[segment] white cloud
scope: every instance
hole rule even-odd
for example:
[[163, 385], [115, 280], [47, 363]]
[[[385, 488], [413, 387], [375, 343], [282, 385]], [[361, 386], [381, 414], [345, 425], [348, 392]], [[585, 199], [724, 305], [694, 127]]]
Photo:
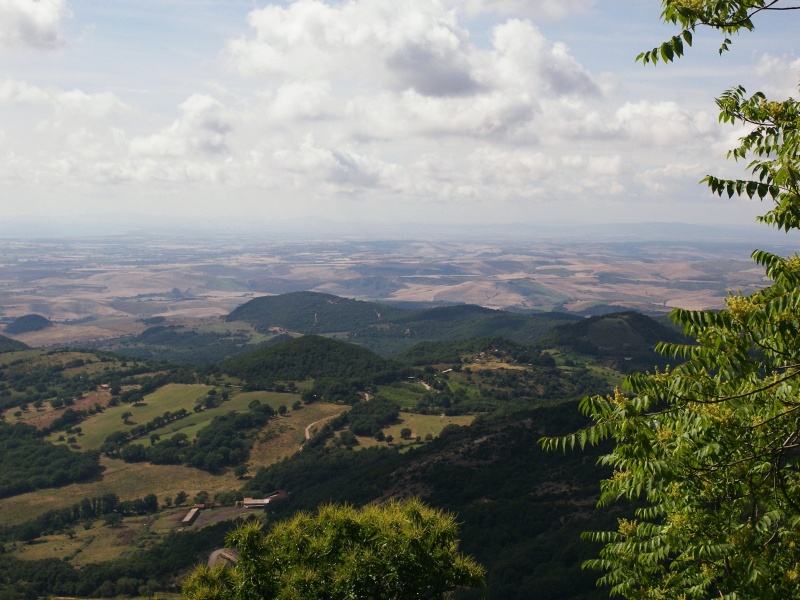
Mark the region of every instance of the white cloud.
[[228, 152], [227, 136], [232, 128], [232, 120], [221, 103], [209, 95], [195, 93], [180, 105], [181, 116], [165, 129], [150, 136], [134, 138], [130, 144], [132, 155], [142, 157], [181, 157], [193, 154], [208, 155], [222, 155]]
[[334, 188], [350, 191], [377, 187], [388, 184], [388, 179], [392, 177], [396, 167], [386, 164], [372, 156], [361, 154], [351, 148], [325, 148], [316, 144], [313, 137], [309, 135], [302, 142], [298, 148], [290, 150], [276, 150], [273, 154], [273, 166], [293, 175], [297, 187], [313, 189], [317, 183], [328, 184]]
[[0, 0], [0, 48], [26, 46], [43, 49], [49, 49], [57, 47], [62, 44], [61, 31], [61, 22], [71, 14], [66, 0]]
[[50, 97], [47, 93], [37, 87], [30, 85], [25, 82], [18, 81], [10, 79], [0, 80], [0, 102], [12, 104], [28, 104], [43, 103], [48, 101]]
[[94, 118], [99, 119], [126, 112], [131, 109], [111, 92], [85, 93], [81, 89], [53, 94], [51, 99], [57, 111], [69, 114], [74, 117], [78, 115], [84, 118]]
[[71, 118], [92, 119], [100, 119], [126, 112], [131, 108], [110, 92], [87, 93], [81, 90], [61, 91], [46, 90], [22, 81], [10, 79], [0, 80], [0, 103], [15, 104], [44, 105], [50, 106], [58, 115], [66, 115]]
[[646, 170], [637, 177], [649, 190], [656, 192], [661, 192], [672, 186], [683, 184], [688, 181], [693, 184], [700, 180], [704, 173], [704, 166], [699, 163], [674, 163], [658, 168]]
[[618, 129], [621, 136], [640, 146], [676, 147], [703, 137], [714, 138], [719, 131], [715, 121], [706, 113], [693, 111], [674, 102], [656, 102], [641, 101], [637, 102], [627, 102], [616, 111], [614, 126]]
[[234, 63], [243, 73], [279, 76], [311, 80], [334, 78], [351, 78], [356, 74], [365, 81], [371, 78], [397, 90], [412, 88], [423, 94], [437, 96], [459, 95], [477, 90], [479, 86], [470, 73], [468, 32], [459, 25], [454, 11], [448, 10], [437, 0], [409, 0], [402, 2], [383, 0], [349, 0], [337, 5], [329, 5], [318, 0], [298, 0], [285, 7], [270, 5], [252, 12], [248, 19], [256, 37], [234, 39], [227, 48]]
[[[699, 107], [672, 100], [679, 94], [646, 83], [632, 85], [625, 68], [603, 64], [604, 73], [590, 72], [577, 57], [586, 55], [580, 39], [588, 27], [593, 0], [298, 0], [264, 3], [239, 22], [241, 36], [204, 47], [193, 72], [190, 62], [148, 65], [148, 77], [112, 72], [117, 62], [99, 53], [115, 44], [108, 31], [101, 46], [91, 47], [93, 37], [102, 35], [103, 21], [77, 23], [86, 38], [53, 61], [48, 56], [27, 73], [29, 56], [0, 83], [5, 135], [0, 146], [0, 177], [31, 188], [30, 194], [73, 187], [86, 197], [104, 198], [107, 187], [136, 210], [142, 190], [188, 208], [200, 196], [245, 214], [314, 213], [337, 217], [356, 206], [379, 218], [436, 205], [455, 215], [464, 207], [477, 216], [488, 201], [513, 211], [529, 202], [528, 215], [546, 202], [578, 199], [586, 206], [674, 198], [706, 172], [714, 172], [740, 130], [718, 126], [711, 102]], [[576, 17], [571, 49], [535, 25], [541, 18]], [[765, 55], [757, 75], [779, 86], [798, 62]], [[54, 70], [75, 68], [79, 56], [94, 55], [96, 63], [79, 63], [79, 80]], [[134, 58], [135, 23], [123, 49]], [[176, 30], [175, 48], [192, 56], [185, 43]], [[92, 81], [93, 67], [113, 65]]]
[[766, 54], [761, 58], [757, 68], [757, 73], [762, 80], [762, 89], [775, 100], [779, 101], [787, 97], [800, 98], [800, 58], [793, 60], [783, 57], [778, 57]]
[[507, 88], [517, 88], [524, 87], [544, 96], [565, 96], [569, 95], [586, 96], [600, 95], [599, 89], [585, 69], [571, 56], [567, 47], [561, 43], [550, 43], [531, 22], [513, 19], [494, 28], [492, 36], [493, 45], [495, 49], [488, 67], [486, 76], [495, 80], [495, 85]]
[[331, 115], [334, 111], [331, 84], [325, 81], [291, 81], [282, 85], [274, 92], [265, 94], [265, 98], [269, 103], [268, 113], [270, 117], [277, 121], [311, 120], [324, 118]]

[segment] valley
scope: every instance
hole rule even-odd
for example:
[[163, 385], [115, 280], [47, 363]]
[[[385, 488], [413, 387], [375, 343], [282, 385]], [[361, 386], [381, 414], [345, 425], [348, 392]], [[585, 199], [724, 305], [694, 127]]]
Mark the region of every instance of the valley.
[[[462, 525], [462, 547], [488, 569], [486, 591], [459, 590], [455, 598], [528, 598], [600, 598], [593, 576], [579, 569], [592, 548], [579, 540], [579, 531], [604, 527], [626, 514], [625, 509], [595, 510], [602, 470], [593, 466], [599, 450], [563, 455], [542, 453], [538, 439], [578, 429], [584, 422], [575, 405], [585, 394], [610, 393], [628, 373], [667, 365], [652, 349], [658, 341], [684, 342], [665, 316], [671, 305], [720, 306], [729, 288], [752, 290], [763, 280], [741, 245], [586, 242], [565, 243], [341, 242], [299, 244], [228, 239], [99, 239], [5, 242], [0, 278], [0, 378], [0, 445], [5, 449], [0, 500], [0, 591], [11, 598], [53, 594], [83, 597], [176, 593], [182, 575], [222, 542], [234, 520], [255, 514], [235, 502], [286, 491], [285, 498], [258, 512], [275, 521], [328, 502], [363, 504], [413, 496], [454, 513]], [[206, 507], [193, 525], [181, 523], [191, 505]]]

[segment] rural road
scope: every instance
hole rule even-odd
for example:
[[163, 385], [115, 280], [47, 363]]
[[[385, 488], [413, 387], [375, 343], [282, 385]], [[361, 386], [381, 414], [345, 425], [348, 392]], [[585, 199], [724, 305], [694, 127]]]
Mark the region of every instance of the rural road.
[[320, 423], [333, 418], [337, 416], [342, 413], [337, 414], [328, 416], [318, 420], [306, 426], [305, 431], [305, 439], [308, 440], [311, 438], [311, 428]]
[[[330, 415], [309, 424], [305, 429], [305, 439], [310, 441], [311, 435], [311, 428], [320, 423], [338, 416], [343, 413], [340, 412], [334, 415]], [[365, 401], [370, 401], [371, 397], [369, 393], [364, 393]]]

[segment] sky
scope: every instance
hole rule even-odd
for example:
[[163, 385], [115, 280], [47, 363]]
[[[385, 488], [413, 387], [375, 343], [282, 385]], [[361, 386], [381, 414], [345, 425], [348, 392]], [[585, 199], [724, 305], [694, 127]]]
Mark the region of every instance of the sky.
[[714, 96], [737, 84], [780, 98], [799, 95], [800, 67], [796, 17], [766, 14], [754, 32], [735, 37], [732, 51], [719, 56], [720, 34], [700, 30], [687, 56], [673, 64], [646, 68], [633, 59], [676, 33], [659, 21], [660, 2], [653, 0], [383, 0], [0, 0], [0, 219], [8, 230], [27, 223], [183, 223], [256, 228], [268, 223], [343, 222], [360, 225], [547, 225], [658, 222], [745, 225], [768, 208], [757, 202], [714, 198], [698, 181], [705, 175], [743, 176], [742, 168], [724, 158], [743, 130], [718, 123]]

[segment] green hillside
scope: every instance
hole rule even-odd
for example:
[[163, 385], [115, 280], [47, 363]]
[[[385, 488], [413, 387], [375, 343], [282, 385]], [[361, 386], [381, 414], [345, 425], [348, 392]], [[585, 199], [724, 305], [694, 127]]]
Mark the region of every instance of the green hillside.
[[282, 381], [301, 381], [306, 379], [368, 377], [380, 373], [395, 370], [395, 365], [370, 350], [357, 345], [315, 335], [309, 335], [263, 348], [242, 356], [232, 358], [220, 364], [220, 370], [251, 383]]
[[234, 310], [227, 318], [229, 322], [244, 321], [263, 332], [278, 328], [305, 334], [311, 333], [332, 334], [367, 347], [384, 356], [394, 356], [423, 341], [452, 341], [478, 337], [497, 336], [520, 342], [532, 340], [546, 333], [558, 324], [580, 320], [577, 316], [559, 312], [529, 314], [515, 313], [490, 309], [474, 305], [457, 305], [413, 310], [393, 308], [374, 303], [348, 299], [312, 292], [298, 292], [277, 296], [257, 298]]
[[422, 342], [396, 356], [395, 361], [417, 366], [439, 364], [458, 364], [466, 362], [468, 358], [487, 351], [500, 352], [517, 362], [532, 363], [542, 360], [540, 352], [530, 346], [511, 341], [501, 337], [483, 337], [451, 342]]
[[654, 365], [663, 365], [667, 360], [654, 352], [655, 345], [660, 341], [678, 343], [686, 342], [683, 336], [672, 328], [649, 317], [635, 312], [621, 312], [587, 318], [575, 323], [561, 325], [553, 329], [548, 335], [537, 341], [538, 345], [551, 345], [596, 358], [602, 361], [611, 362], [623, 372], [630, 372], [634, 370], [651, 370]]
[[122, 355], [145, 359], [150, 359], [199, 365], [216, 363], [237, 355], [247, 353], [260, 347], [292, 339], [287, 335], [264, 335], [256, 333], [249, 326], [239, 327], [242, 323], [230, 323], [231, 329], [220, 331], [207, 331], [208, 327], [196, 327], [157, 325], [149, 328], [137, 336], [99, 343], [100, 347]]
[[313, 333], [327, 333], [356, 330], [360, 331], [366, 327], [384, 324], [403, 311], [379, 304], [338, 297], [333, 295], [313, 292], [294, 292], [277, 296], [269, 296], [256, 298], [239, 307], [228, 315], [227, 321], [244, 321], [252, 324], [257, 330], [265, 331], [272, 327], [277, 327], [306, 334]]
[[29, 347], [25, 344], [2, 335], [0, 335], [0, 353], [11, 352], [15, 351], [24, 350]]

